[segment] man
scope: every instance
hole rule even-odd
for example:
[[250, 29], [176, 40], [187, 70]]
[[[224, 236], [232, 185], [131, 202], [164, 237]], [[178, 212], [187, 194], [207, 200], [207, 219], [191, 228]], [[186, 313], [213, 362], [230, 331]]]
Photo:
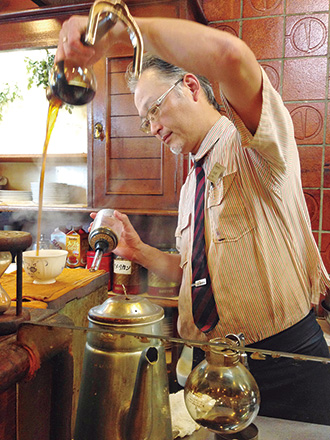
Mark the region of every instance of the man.
[[[313, 238], [307, 209], [301, 185], [299, 158], [290, 115], [253, 54], [243, 41], [227, 33], [186, 20], [155, 18], [137, 18], [137, 23], [142, 33], [146, 49], [157, 56], [146, 55], [142, 75], [138, 81], [130, 80], [141, 122], [142, 131], [153, 134], [176, 154], [191, 154], [200, 171], [205, 173], [205, 190], [201, 183], [204, 177], [196, 177], [194, 169], [190, 171], [181, 192], [176, 236], [179, 255], [166, 254], [142, 242], [125, 215], [116, 211], [116, 217], [123, 222], [123, 232], [116, 253], [136, 262], [163, 277], [180, 282], [178, 331], [183, 338], [204, 341], [231, 333], [243, 333], [248, 347], [275, 350], [328, 357], [329, 351], [311, 308], [330, 287], [330, 281]], [[264, 361], [249, 359], [250, 368], [260, 387], [262, 402], [260, 414], [330, 424], [328, 414], [330, 390], [330, 367], [319, 363], [295, 362], [288, 358], [268, 359]], [[80, 42], [80, 34], [85, 30], [86, 18], [76, 17], [63, 24], [55, 61], [68, 58], [80, 64], [92, 64], [101, 57], [110, 53], [112, 45], [129, 39], [123, 25], [119, 23], [93, 48], [84, 47]], [[194, 250], [205, 238], [209, 275], [195, 279]], [[212, 288], [212, 306], [202, 311], [205, 319], [201, 325], [197, 320], [193, 296], [202, 304], [205, 297], [196, 292], [201, 285]], [[204, 232], [196, 245], [194, 238], [195, 205], [202, 205]], [[222, 100], [228, 117], [221, 116], [208, 81], [220, 87]], [[204, 189], [195, 204], [195, 187]], [[212, 313], [212, 322], [206, 322]], [[205, 195], [205, 203], [199, 202]]]

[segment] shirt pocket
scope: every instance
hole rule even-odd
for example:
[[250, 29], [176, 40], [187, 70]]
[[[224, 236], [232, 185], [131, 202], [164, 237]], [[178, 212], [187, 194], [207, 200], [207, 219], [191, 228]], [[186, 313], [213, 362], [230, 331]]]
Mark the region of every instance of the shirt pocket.
[[210, 222], [212, 239], [215, 243], [236, 241], [255, 228], [255, 223], [247, 208], [247, 204], [244, 198], [244, 194], [239, 184], [239, 180], [236, 172], [223, 176], [217, 184], [210, 188], [207, 203], [207, 213]]
[[179, 250], [181, 257], [180, 267], [182, 268], [187, 263], [188, 259], [188, 255], [189, 247], [191, 232], [191, 217], [192, 217], [189, 211], [188, 213], [182, 214], [179, 218], [178, 224], [175, 232], [176, 242], [177, 249]]

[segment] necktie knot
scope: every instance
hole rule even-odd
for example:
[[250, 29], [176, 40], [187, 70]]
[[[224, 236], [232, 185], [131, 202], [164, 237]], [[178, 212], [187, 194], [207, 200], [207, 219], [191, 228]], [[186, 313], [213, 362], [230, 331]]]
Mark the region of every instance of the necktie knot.
[[197, 168], [201, 168], [203, 165], [205, 158], [206, 157], [202, 157], [200, 160], [196, 161], [194, 161], [194, 165], [195, 169]]

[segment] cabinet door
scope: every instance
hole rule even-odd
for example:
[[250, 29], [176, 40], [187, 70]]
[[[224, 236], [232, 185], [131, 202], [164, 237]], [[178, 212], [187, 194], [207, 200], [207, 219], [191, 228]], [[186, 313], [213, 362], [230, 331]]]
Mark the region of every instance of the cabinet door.
[[[98, 82], [98, 89], [93, 104], [90, 122], [92, 128], [98, 123], [102, 123], [104, 135], [97, 139], [93, 138], [90, 146], [91, 150], [89, 156], [91, 162], [89, 178], [91, 191], [89, 195], [95, 208], [110, 207], [132, 212], [143, 213], [149, 213], [176, 214], [180, 190], [184, 176], [184, 158], [173, 154], [166, 146], [150, 135], [146, 135], [139, 130], [140, 120], [131, 94], [125, 82], [125, 75], [126, 67], [132, 59], [132, 52], [130, 48], [122, 47], [111, 57], [98, 63], [95, 69]], [[142, 6], [130, 6], [133, 15], [179, 17], [191, 17], [191, 11], [184, 2], [175, 2], [146, 4]]]

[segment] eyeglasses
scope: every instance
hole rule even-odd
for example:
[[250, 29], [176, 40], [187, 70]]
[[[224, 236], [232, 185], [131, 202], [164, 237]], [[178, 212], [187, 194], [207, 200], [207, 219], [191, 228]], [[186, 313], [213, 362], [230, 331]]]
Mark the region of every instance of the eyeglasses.
[[151, 122], [153, 122], [157, 120], [160, 114], [160, 106], [167, 96], [183, 79], [182, 77], [181, 79], [177, 80], [174, 85], [173, 85], [162, 95], [151, 105], [147, 111], [146, 117], [142, 120], [140, 127], [141, 131], [147, 134], [150, 134], [151, 130]]

